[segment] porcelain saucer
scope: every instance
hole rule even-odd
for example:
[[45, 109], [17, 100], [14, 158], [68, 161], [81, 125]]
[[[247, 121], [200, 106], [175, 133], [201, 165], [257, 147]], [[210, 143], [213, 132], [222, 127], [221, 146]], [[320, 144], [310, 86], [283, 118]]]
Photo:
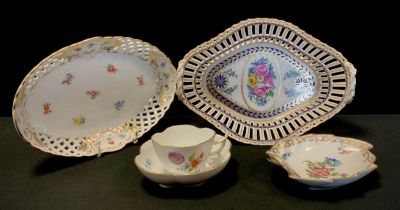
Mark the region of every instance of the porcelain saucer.
[[[142, 174], [149, 179], [161, 185], [160, 186], [168, 188], [178, 184], [189, 185], [199, 185], [203, 183], [208, 179], [214, 176], [223, 170], [229, 161], [231, 156], [230, 150], [231, 146], [231, 142], [227, 139], [224, 147], [220, 155], [212, 155], [208, 158], [203, 166], [198, 170], [192, 173], [184, 173], [182, 174], [169, 172], [164, 169], [163, 166], [155, 154], [153, 146], [151, 140], [146, 141], [140, 148], [140, 154], [135, 157], [134, 162], [137, 167]], [[220, 135], [217, 135], [216, 138], [221, 139], [224, 137]], [[213, 146], [213, 150], [217, 149], [218, 145]]]

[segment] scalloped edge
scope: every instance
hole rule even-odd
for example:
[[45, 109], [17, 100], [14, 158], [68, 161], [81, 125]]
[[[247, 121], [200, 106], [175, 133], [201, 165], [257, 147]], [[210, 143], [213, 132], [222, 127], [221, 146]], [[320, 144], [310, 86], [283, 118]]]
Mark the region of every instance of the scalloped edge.
[[[345, 105], [351, 103], [355, 95], [356, 77], [357, 70], [354, 67], [343, 55], [332, 47], [329, 46], [323, 42], [307, 33], [295, 25], [291, 23], [281, 20], [269, 18], [256, 18], [244, 20], [232, 26], [208, 41], [199, 45], [187, 53], [182, 60], [179, 61], [177, 71], [178, 69], [178, 75], [177, 90], [176, 94], [179, 100], [183, 102], [187, 107], [223, 132], [228, 134], [231, 138], [246, 144], [257, 145], [272, 145], [279, 141], [281, 141], [304, 134], [307, 131], [326, 121], [335, 115], [343, 109]], [[285, 26], [303, 37], [307, 42], [331, 55], [342, 63], [348, 82], [348, 87], [343, 97], [343, 101], [339, 104], [331, 111], [322, 116], [316, 118], [307, 123], [296, 130], [290, 133], [284, 138], [272, 140], [251, 140], [243, 138], [243, 136], [239, 137], [237, 136], [227, 128], [218, 122], [218, 120], [208, 116], [202, 112], [193, 107], [191, 103], [184, 99], [183, 84], [182, 80], [185, 66], [193, 56], [221, 42], [226, 39], [237, 30], [254, 23], [270, 23]]]

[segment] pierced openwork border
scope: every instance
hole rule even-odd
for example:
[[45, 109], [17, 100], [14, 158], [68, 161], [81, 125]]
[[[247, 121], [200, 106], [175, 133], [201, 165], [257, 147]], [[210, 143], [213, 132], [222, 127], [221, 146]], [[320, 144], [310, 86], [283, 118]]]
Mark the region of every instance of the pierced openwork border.
[[[293, 24], [280, 20], [264, 18], [244, 20], [233, 26], [209, 41], [202, 44], [189, 52], [179, 63], [178, 69], [179, 75], [177, 94], [179, 98], [186, 106], [234, 139], [248, 144], [261, 145], [272, 145], [278, 140], [284, 140], [294, 136], [298, 136], [332, 117], [342, 109], [346, 104], [351, 102], [354, 95], [356, 81], [355, 77], [356, 69], [339, 52], [311, 36]], [[275, 117], [266, 119], [260, 119], [233, 111], [232, 104], [225, 104], [215, 98], [208, 90], [204, 78], [212, 66], [224, 60], [239, 49], [258, 44], [272, 44], [284, 49], [309, 67], [315, 74], [318, 83], [316, 93], [312, 98], [290, 110], [282, 112]]]
[[[176, 70], [167, 56], [161, 52], [158, 48], [140, 40], [127, 37], [94, 37], [71, 45], [61, 49], [44, 59], [29, 72], [20, 85], [15, 95], [12, 110], [14, 124], [19, 134], [29, 143], [34, 147], [51, 154], [63, 156], [76, 156], [74, 157], [99, 155], [105, 152], [110, 152], [122, 149], [127, 144], [138, 139], [150, 129], [162, 118], [172, 102], [176, 91], [176, 81], [177, 77]], [[29, 122], [29, 118], [25, 108], [27, 96], [27, 89], [34, 87], [37, 82], [47, 74], [70, 59], [74, 59], [74, 55], [69, 53], [78, 47], [88, 44], [91, 42], [98, 42], [102, 43], [102, 49], [111, 53], [120, 53], [134, 55], [148, 63], [156, 69], [155, 57], [159, 58], [168, 63], [169, 67], [168, 71], [171, 77], [171, 84], [167, 86], [160, 86], [157, 90], [157, 95], [150, 99], [148, 104], [144, 107], [142, 111], [132, 117], [117, 128], [111, 128], [93, 136], [85, 136], [73, 138], [69, 137], [58, 137], [36, 131]], [[99, 140], [107, 136], [115, 133], [127, 135], [125, 141], [111, 149], [101, 150]]]

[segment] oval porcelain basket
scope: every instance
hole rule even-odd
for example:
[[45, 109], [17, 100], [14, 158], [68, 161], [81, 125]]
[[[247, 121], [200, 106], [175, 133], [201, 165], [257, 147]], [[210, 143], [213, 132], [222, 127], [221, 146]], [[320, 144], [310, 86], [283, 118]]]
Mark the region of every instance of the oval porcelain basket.
[[299, 135], [325, 121], [340, 111], [345, 105], [351, 101], [354, 94], [356, 69], [340, 53], [306, 33], [297, 27], [287, 22], [273, 19], [250, 19], [236, 24], [214, 38], [190, 51], [179, 64], [178, 95], [185, 105], [234, 139], [245, 143], [259, 145], [272, 145], [278, 140], [283, 140], [295, 135]]

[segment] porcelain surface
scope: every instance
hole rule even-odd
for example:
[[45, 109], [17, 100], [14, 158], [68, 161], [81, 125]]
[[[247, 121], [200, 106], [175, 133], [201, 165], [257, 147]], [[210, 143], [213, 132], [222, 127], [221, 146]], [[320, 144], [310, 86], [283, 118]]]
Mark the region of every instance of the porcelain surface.
[[221, 151], [225, 143], [226, 137], [217, 141], [214, 139], [216, 134], [214, 130], [207, 128], [200, 128], [190, 125], [175, 125], [168, 128], [162, 132], [154, 134], [151, 139], [154, 149], [158, 158], [166, 169], [171, 172], [180, 173], [192, 173], [199, 169], [204, 163], [212, 152], [211, 152], [213, 145], [217, 145], [221, 148], [213, 153], [217, 153]]
[[173, 100], [177, 75], [175, 69], [168, 58], [157, 48], [143, 41], [126, 37], [95, 37], [66, 47], [54, 53], [42, 61], [30, 71], [21, 84], [14, 99], [13, 116], [15, 126], [25, 140], [38, 149], [53, 154], [65, 156], [89, 156], [117, 150], [138, 138], [150, 129], [164, 114]]
[[[226, 143], [223, 148], [220, 155], [211, 155], [205, 160], [205, 164], [201, 166], [198, 170], [192, 173], [174, 173], [166, 170], [163, 165], [159, 160], [155, 153], [153, 145], [150, 140], [142, 145], [140, 149], [140, 154], [135, 157], [134, 162], [137, 167], [142, 174], [149, 179], [164, 186], [171, 186], [179, 184], [188, 185], [192, 185], [196, 184], [201, 183], [214, 176], [223, 170], [227, 164], [231, 156], [230, 150], [231, 144], [229, 140], [226, 140]], [[218, 135], [216, 137], [216, 141], [219, 141], [225, 137]], [[213, 146], [212, 151], [218, 150], [218, 146]]]
[[185, 105], [234, 139], [245, 143], [259, 145], [271, 145], [278, 141], [297, 136], [314, 127], [333, 116], [352, 100], [354, 94], [356, 69], [340, 53], [293, 25], [284, 21], [264, 18], [245, 20], [233, 26], [209, 41], [202, 44], [189, 52], [179, 63], [178, 71], [179, 75], [177, 96]]
[[300, 137], [295, 140], [290, 140], [286, 142], [280, 142], [274, 145], [267, 153], [269, 160], [273, 163], [283, 167], [289, 173], [289, 177], [303, 183], [308, 185], [313, 189], [328, 189], [342, 186], [358, 180], [377, 168], [375, 156], [369, 151], [372, 147], [372, 145], [363, 141], [350, 138], [341, 137], [330, 135], [317, 135], [311, 134]]

